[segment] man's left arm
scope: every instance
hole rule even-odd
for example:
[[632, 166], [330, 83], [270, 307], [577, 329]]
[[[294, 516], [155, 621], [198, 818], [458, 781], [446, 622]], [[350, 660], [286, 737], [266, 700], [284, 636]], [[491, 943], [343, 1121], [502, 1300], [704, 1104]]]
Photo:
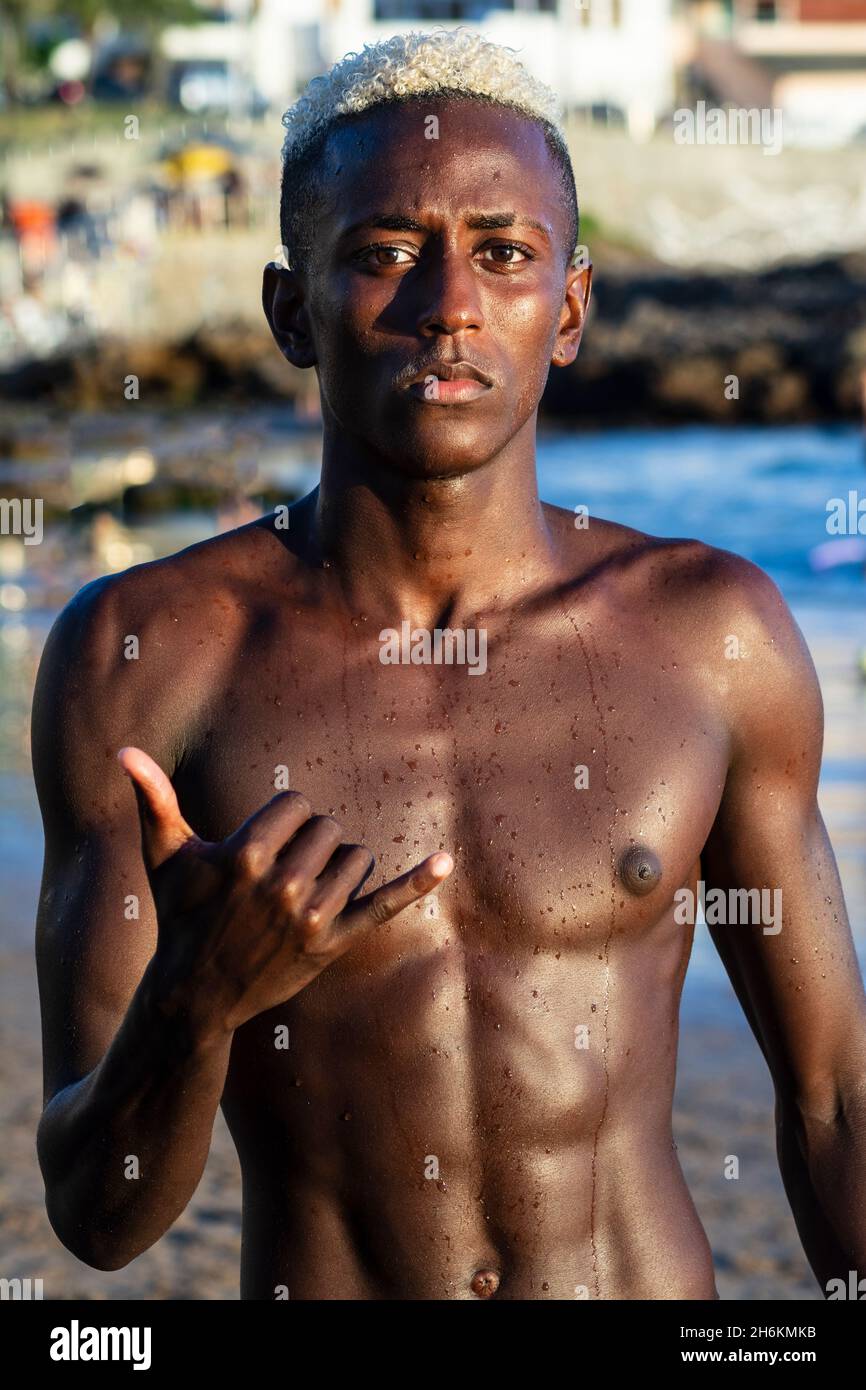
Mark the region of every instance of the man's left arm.
[[866, 1278], [866, 1001], [834, 857], [816, 799], [823, 739], [823, 707], [813, 664], [801, 635], [776, 588], [759, 570], [743, 565], [726, 595], [739, 588], [743, 605], [732, 623], [730, 610], [723, 623], [740, 642], [740, 657], [728, 655], [720, 683], [729, 713], [730, 759], [721, 805], [701, 859], [708, 900], [711, 890], [751, 889], [764, 890], [762, 921], [707, 925], [773, 1076], [776, 1095], [777, 1152], [784, 1184], [807, 1257], [826, 1296], [829, 1279]]

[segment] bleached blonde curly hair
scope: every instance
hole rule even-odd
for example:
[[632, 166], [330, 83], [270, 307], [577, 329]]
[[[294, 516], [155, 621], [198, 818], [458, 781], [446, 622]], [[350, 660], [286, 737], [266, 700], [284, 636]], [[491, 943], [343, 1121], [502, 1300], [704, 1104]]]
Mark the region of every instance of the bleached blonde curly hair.
[[567, 257], [571, 261], [578, 235], [578, 212], [572, 167], [561, 125], [561, 114], [556, 93], [529, 73], [514, 51], [466, 28], [400, 34], [344, 56], [327, 74], [314, 78], [294, 105], [281, 118], [286, 132], [282, 148], [281, 237], [287, 259], [294, 266], [302, 266], [310, 250], [315, 164], [327, 136], [336, 123], [376, 107], [422, 97], [451, 96], [491, 102], [514, 110], [539, 123], [560, 170], [573, 236]]
[[340, 116], [357, 114], [385, 102], [446, 92], [486, 98], [519, 110], [558, 129], [560, 116], [557, 94], [532, 76], [512, 50], [468, 29], [440, 30], [425, 33], [415, 32], [397, 35], [373, 45], [366, 45], [360, 53], [349, 53], [325, 75], [314, 78], [296, 103], [281, 118], [286, 131], [282, 159], [292, 158], [313, 142]]

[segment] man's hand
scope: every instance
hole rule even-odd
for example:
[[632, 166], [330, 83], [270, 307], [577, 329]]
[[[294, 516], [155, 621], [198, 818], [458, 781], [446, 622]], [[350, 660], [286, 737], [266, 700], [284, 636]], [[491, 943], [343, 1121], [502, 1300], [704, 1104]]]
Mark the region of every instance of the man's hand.
[[204, 1033], [228, 1034], [257, 1015], [289, 1000], [364, 934], [437, 888], [453, 869], [452, 858], [437, 852], [403, 875], [361, 898], [356, 895], [373, 867], [373, 855], [363, 846], [343, 843], [342, 827], [330, 816], [314, 816], [308, 800], [297, 792], [279, 793], [221, 844], [202, 841], [183, 818], [170, 780], [156, 762], [138, 748], [125, 747], [117, 755], [136, 792], [142, 833], [142, 851], [157, 911], [158, 937], [151, 975], [162, 1008], [185, 1011]]

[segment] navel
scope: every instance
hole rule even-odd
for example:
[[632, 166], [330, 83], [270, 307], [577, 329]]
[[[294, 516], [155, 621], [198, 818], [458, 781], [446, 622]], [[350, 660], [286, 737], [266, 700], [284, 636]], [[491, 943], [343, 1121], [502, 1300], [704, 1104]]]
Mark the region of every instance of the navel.
[[658, 884], [662, 875], [662, 869], [658, 857], [646, 847], [641, 845], [633, 845], [620, 858], [618, 872], [622, 882], [629, 891], [639, 896], [648, 895]]
[[472, 1292], [479, 1298], [484, 1299], [490, 1298], [497, 1292], [500, 1281], [498, 1274], [488, 1269], [481, 1269], [476, 1272], [471, 1281]]

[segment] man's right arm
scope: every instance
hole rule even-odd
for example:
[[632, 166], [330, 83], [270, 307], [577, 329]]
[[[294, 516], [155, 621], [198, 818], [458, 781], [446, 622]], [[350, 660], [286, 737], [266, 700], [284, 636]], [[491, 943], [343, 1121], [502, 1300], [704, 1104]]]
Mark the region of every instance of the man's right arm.
[[120, 1268], [155, 1242], [185, 1208], [203, 1173], [228, 1064], [232, 1035], [212, 1029], [166, 999], [152, 964], [157, 940], [156, 913], [143, 859], [137, 804], [116, 758], [117, 749], [129, 741], [143, 744], [170, 770], [174, 765], [169, 712], [159, 699], [158, 673], [124, 657], [125, 624], [117, 622], [115, 591], [101, 582], [84, 590], [60, 616], [47, 642], [38, 677], [33, 715], [33, 760], [45, 834], [45, 856], [37, 925], [37, 959], [42, 1016], [45, 1108], [36, 1138], [49, 1218], [58, 1238], [83, 1261], [100, 1269]]

